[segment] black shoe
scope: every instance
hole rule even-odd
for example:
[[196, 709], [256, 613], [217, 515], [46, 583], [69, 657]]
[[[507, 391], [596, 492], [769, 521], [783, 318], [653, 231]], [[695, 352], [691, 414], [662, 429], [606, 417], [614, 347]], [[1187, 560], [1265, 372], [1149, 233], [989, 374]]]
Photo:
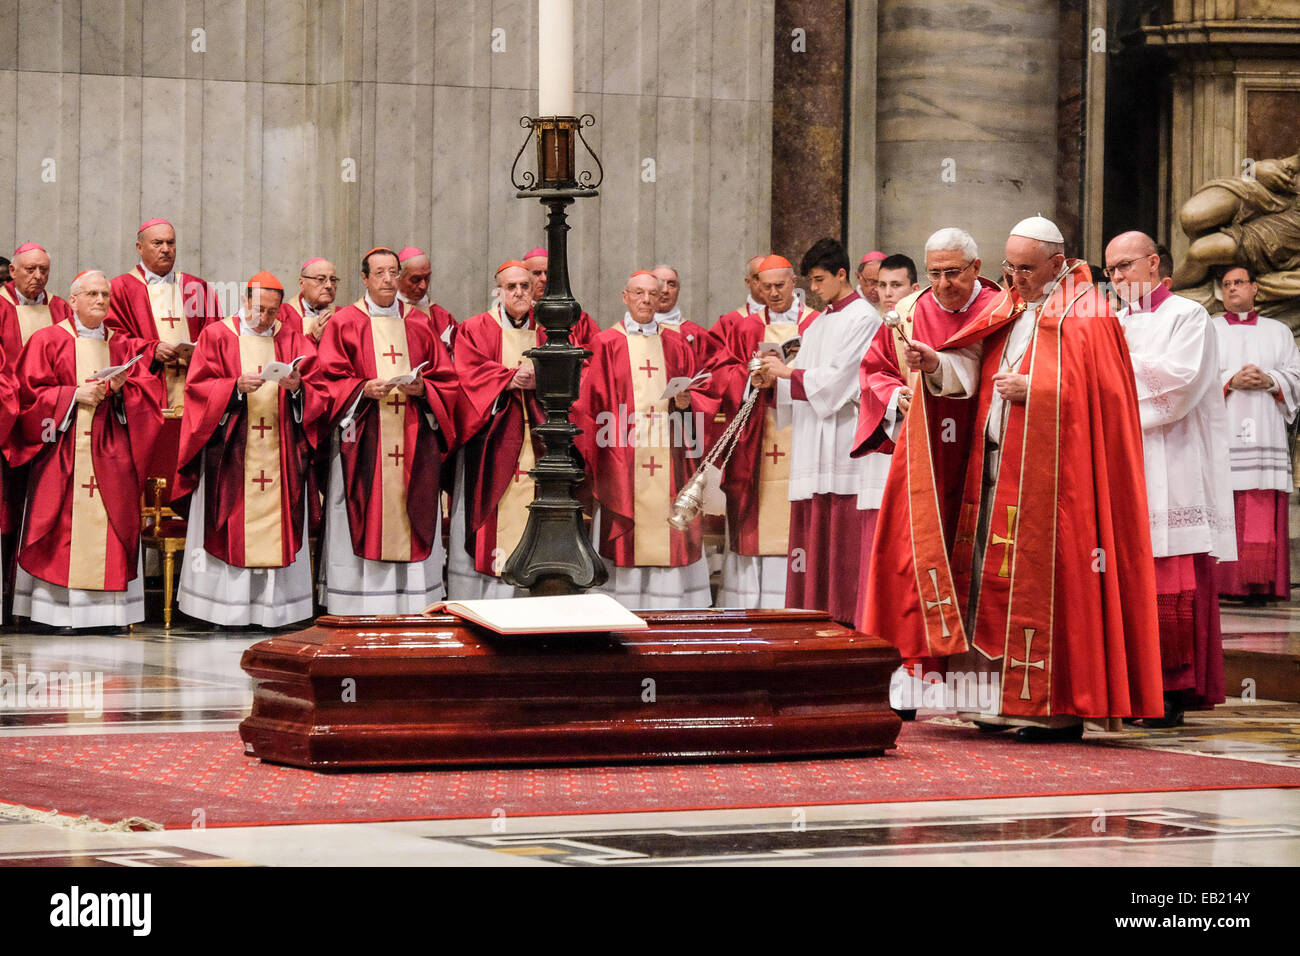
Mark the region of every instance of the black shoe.
[[917, 713], [916, 709], [900, 709], [890, 707], [896, 715], [898, 715], [903, 722], [907, 722], [914, 721]]
[[981, 734], [994, 734], [1003, 732], [1011, 729], [1011, 725], [985, 722], [978, 721], [974, 721], [975, 725]]
[[1064, 727], [1054, 728], [1035, 726], [1024, 726], [1017, 729], [1015, 735], [1016, 739], [1023, 742], [1031, 742], [1038, 743], [1080, 741], [1083, 736], [1083, 727], [1082, 722]]
[[1173, 692], [1164, 694], [1165, 715], [1161, 718], [1144, 718], [1141, 723], [1142, 727], [1156, 729], [1165, 729], [1180, 726], [1184, 723], [1184, 714], [1183, 695], [1179, 692]]

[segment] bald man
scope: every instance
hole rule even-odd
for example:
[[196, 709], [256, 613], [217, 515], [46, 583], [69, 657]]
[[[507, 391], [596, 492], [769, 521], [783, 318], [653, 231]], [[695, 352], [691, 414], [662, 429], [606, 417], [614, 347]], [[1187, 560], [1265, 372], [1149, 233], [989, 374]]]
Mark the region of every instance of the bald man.
[[684, 532], [668, 525], [673, 501], [702, 456], [703, 419], [717, 411], [717, 404], [701, 392], [689, 390], [664, 398], [670, 380], [694, 376], [694, 354], [682, 334], [657, 322], [655, 312], [660, 296], [660, 282], [652, 273], [640, 269], [628, 278], [623, 294], [625, 313], [622, 322], [600, 333], [590, 345], [593, 355], [582, 377], [581, 396], [572, 418], [581, 431], [578, 443], [598, 507], [593, 526], [598, 549], [611, 573], [604, 590], [629, 608], [699, 608], [711, 605], [708, 568], [702, 553], [699, 517]]
[[450, 312], [432, 300], [430, 286], [432, 270], [429, 255], [417, 247], [409, 246], [399, 252], [399, 264], [401, 268], [398, 283], [398, 295], [403, 302], [427, 315], [432, 329], [449, 351], [453, 350], [458, 323]]
[[1229, 466], [1227, 413], [1221, 388], [1217, 335], [1204, 307], [1170, 292], [1160, 281], [1158, 251], [1152, 238], [1140, 232], [1126, 232], [1112, 239], [1105, 249], [1106, 272], [1124, 306], [1119, 312], [1134, 369], [1141, 419], [1152, 550], [1155, 560], [1165, 714], [1143, 722], [1152, 726], [1173, 726], [1182, 722], [1184, 709], [1207, 709], [1225, 700], [1224, 669], [1215, 563], [1237, 560], [1234, 511]]
[[208, 324], [221, 318], [220, 305], [214, 289], [201, 278], [175, 270], [177, 244], [175, 230], [168, 220], [156, 218], [142, 224], [137, 233], [136, 249], [140, 259], [136, 268], [111, 280], [112, 299], [106, 325], [135, 339], [144, 340], [146, 360], [150, 362], [149, 370], [157, 375], [166, 389], [168, 407], [178, 410], [183, 406], [185, 374], [199, 333]]
[[[46, 288], [50, 273], [50, 258], [44, 248], [33, 242], [25, 242], [15, 250], [10, 268], [11, 278], [0, 290], [0, 371], [12, 380], [22, 350], [34, 332], [70, 318], [71, 310], [64, 298], [47, 295]], [[4, 458], [0, 455], [0, 485], [5, 491], [0, 510], [0, 549], [9, 560], [3, 562], [4, 593], [11, 595], [14, 569], [12, 557], [16, 552], [17, 534], [20, 526], [26, 485], [26, 469], [12, 469]]]
[[325, 327], [335, 311], [340, 279], [332, 262], [322, 257], [314, 257], [307, 260], [300, 269], [298, 294], [285, 299], [280, 309], [279, 321], [288, 327], [300, 332], [311, 340], [313, 344], [318, 344]]
[[719, 317], [710, 330], [710, 334], [715, 336], [714, 347], [720, 344], [717, 337], [723, 335], [728, 324], [736, 322], [750, 314], [761, 311], [765, 307], [765, 303], [758, 274], [759, 267], [767, 257], [766, 253], [749, 257], [743, 278], [748, 291], [744, 305]]

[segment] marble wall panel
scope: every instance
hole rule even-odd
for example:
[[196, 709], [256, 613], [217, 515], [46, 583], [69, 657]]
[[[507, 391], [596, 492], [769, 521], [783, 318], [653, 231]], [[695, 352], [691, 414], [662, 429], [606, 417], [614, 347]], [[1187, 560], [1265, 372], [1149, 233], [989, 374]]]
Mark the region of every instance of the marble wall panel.
[[263, 86], [260, 193], [262, 218], [258, 257], [253, 270], [268, 269], [280, 278], [287, 290], [295, 286], [301, 263], [315, 255], [316, 232], [312, 229], [314, 194], [312, 186], [322, 175], [315, 162], [315, 128], [308, 115], [308, 88], [300, 84], [267, 84]]
[[143, 0], [80, 0], [81, 26], [81, 53], [79, 69], [84, 74], [139, 75], [142, 67], [142, 23]]
[[[21, 0], [16, 39], [0, 43], [0, 66], [67, 73], [61, 89], [49, 96], [49, 73], [0, 72], [0, 143], [0, 160], [16, 171], [12, 188], [0, 190], [0, 223], [11, 233], [35, 209], [55, 210], [56, 281], [65, 283], [88, 260], [114, 274], [135, 264], [134, 228], [145, 216], [164, 215], [177, 225], [182, 267], [236, 286], [255, 270], [270, 267], [291, 288], [302, 260], [323, 253], [345, 279], [341, 301], [359, 298], [358, 254], [377, 242], [430, 248], [439, 302], [464, 317], [489, 303], [494, 265], [546, 241], [541, 204], [516, 198], [509, 167], [526, 135], [517, 120], [535, 110], [537, 62], [534, 0]], [[762, 19], [773, 0], [709, 6], [672, 0], [577, 0], [575, 14], [577, 107], [597, 114], [598, 126], [586, 132], [607, 169], [600, 197], [570, 207], [572, 286], [585, 307], [608, 326], [623, 314], [619, 295], [630, 270], [668, 259], [683, 271], [685, 304], [705, 324], [738, 301], [734, 246], [765, 244], [770, 191], [771, 39]], [[43, 84], [47, 106], [40, 128], [21, 127], [20, 104]], [[25, 182], [20, 172], [53, 151], [59, 165], [56, 183]], [[506, 53], [492, 53], [492, 29], [505, 28]], [[643, 159], [656, 161], [655, 182], [642, 181]], [[205, 30], [206, 51], [192, 50], [195, 28]], [[35, 44], [21, 42], [26, 28], [38, 33]], [[355, 168], [354, 181], [344, 181], [345, 160]]]
[[492, 261], [487, 222], [489, 184], [485, 176], [469, 175], [467, 171], [489, 168], [490, 160], [490, 137], [487, 125], [466, 122], [466, 117], [486, 115], [490, 108], [490, 92], [485, 88], [440, 85], [434, 88], [432, 158], [430, 173], [431, 218], [428, 226], [430, 259], [434, 277], [431, 296], [460, 320], [484, 310], [491, 294], [493, 272], [499, 261]]
[[263, 78], [266, 82], [285, 83], [305, 83], [314, 78], [309, 71], [309, 17], [317, 9], [317, 5], [306, 0], [266, 0], [267, 14], [261, 27], [262, 65]]
[[492, 24], [489, 38], [495, 30], [505, 30], [505, 52], [492, 52], [490, 60], [490, 85], [495, 89], [526, 90], [532, 93], [526, 100], [528, 113], [537, 109], [538, 58], [537, 35], [537, 0], [493, 0], [491, 7]]
[[100, 268], [111, 276], [130, 269], [137, 262], [134, 231], [139, 224], [142, 167], [142, 90], [139, 78], [86, 75], [80, 76], [79, 173], [78, 185], [77, 250], [75, 268], [61, 277], [66, 286], [81, 268]]
[[[505, 54], [493, 54], [491, 49], [494, 14], [492, 0], [436, 0], [434, 8], [434, 83], [438, 85], [488, 87], [490, 83], [493, 57]], [[517, 32], [505, 23], [507, 50], [511, 50], [511, 38]]]
[[[141, 30], [142, 34], [142, 75], [149, 77], [172, 77], [201, 76], [202, 58], [208, 54], [192, 52], [193, 38], [190, 31], [203, 26], [202, 3], [194, 0], [142, 0]], [[192, 53], [198, 72], [191, 73], [188, 66]]]
[[[0, 70], [0, 169], [17, 170], [17, 106], [18, 72], [13, 70]], [[12, 241], [17, 228], [16, 209], [20, 189], [15, 181], [13, 189], [0, 189], [0, 253], [9, 259], [11, 251], [22, 241]]]

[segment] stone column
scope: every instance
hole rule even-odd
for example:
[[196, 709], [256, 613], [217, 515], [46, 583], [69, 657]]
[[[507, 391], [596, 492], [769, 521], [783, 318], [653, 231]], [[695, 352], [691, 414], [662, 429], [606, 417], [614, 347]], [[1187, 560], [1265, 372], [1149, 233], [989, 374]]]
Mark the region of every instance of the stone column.
[[773, 250], [790, 258], [797, 268], [801, 257], [820, 237], [844, 238], [844, 217], [847, 4], [822, 0], [775, 0], [774, 32], [771, 240]]
[[971, 232], [979, 245], [986, 275], [996, 276], [1009, 226], [1028, 215], [1056, 215], [1057, 105], [1059, 12], [1056, 3], [974, 1], [955, 6], [944, 0], [880, 0], [877, 144], [879, 248], [886, 252], [905, 252], [921, 263], [925, 239], [937, 228], [956, 225]]

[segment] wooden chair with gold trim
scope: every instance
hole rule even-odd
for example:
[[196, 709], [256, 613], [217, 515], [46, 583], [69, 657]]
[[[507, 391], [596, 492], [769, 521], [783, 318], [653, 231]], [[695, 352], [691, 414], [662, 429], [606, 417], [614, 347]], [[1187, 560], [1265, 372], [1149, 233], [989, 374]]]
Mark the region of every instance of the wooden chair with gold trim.
[[175, 556], [185, 548], [187, 523], [169, 507], [167, 494], [168, 478], [151, 477], [147, 479], [142, 504], [142, 519], [141, 542], [144, 548], [158, 550], [163, 570], [163, 610], [164, 628], [170, 629], [172, 621], [175, 579]]

